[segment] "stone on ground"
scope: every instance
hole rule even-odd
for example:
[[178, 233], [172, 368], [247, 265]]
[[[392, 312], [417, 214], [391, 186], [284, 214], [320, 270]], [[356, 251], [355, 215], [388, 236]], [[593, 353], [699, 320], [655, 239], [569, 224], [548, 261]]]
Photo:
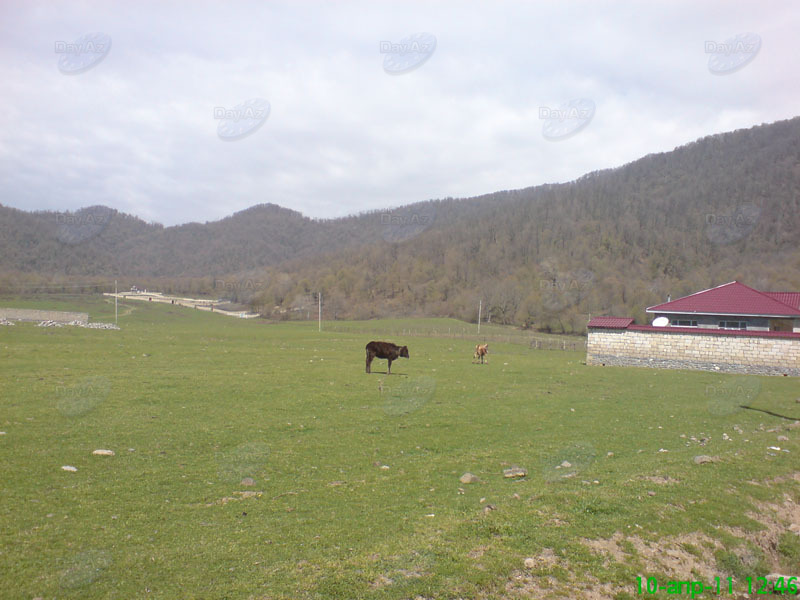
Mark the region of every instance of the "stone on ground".
[[699, 465], [702, 464], [719, 462], [719, 456], [714, 456], [700, 455], [693, 458], [694, 462]]
[[523, 468], [514, 466], [508, 469], [504, 469], [503, 474], [505, 478], [514, 478], [523, 477], [527, 476], [527, 470]]

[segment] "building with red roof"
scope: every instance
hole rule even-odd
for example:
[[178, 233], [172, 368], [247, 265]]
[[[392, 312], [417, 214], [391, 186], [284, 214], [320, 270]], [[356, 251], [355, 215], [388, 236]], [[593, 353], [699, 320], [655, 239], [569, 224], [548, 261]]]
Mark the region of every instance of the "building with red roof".
[[604, 316], [592, 318], [588, 324], [587, 365], [632, 366], [706, 370], [734, 373], [800, 376], [800, 292], [762, 292], [736, 281], [725, 284], [647, 308], [646, 312], [654, 317], [650, 325], [636, 325], [632, 318]]
[[646, 308], [646, 312], [656, 317], [668, 318], [669, 326], [758, 331], [767, 331], [800, 332], [800, 292], [762, 292], [736, 281], [705, 290], [668, 302]]

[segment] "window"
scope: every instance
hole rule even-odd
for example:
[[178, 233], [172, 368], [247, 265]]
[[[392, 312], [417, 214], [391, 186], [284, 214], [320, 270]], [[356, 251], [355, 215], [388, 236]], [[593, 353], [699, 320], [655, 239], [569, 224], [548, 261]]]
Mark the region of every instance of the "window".
[[698, 327], [698, 321], [694, 320], [673, 319], [671, 324], [674, 326], [687, 327]]
[[744, 321], [719, 321], [719, 329], [736, 329], [743, 330], [747, 329], [747, 323]]

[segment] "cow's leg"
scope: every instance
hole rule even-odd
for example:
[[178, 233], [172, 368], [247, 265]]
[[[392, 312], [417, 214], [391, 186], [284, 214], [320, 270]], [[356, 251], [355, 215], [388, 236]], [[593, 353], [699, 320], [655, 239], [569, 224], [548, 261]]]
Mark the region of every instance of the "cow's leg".
[[371, 364], [373, 357], [373, 356], [369, 350], [367, 350], [366, 355], [366, 373], [371, 373]]
[[391, 374], [391, 369], [392, 359], [390, 358], [388, 358], [388, 374]]

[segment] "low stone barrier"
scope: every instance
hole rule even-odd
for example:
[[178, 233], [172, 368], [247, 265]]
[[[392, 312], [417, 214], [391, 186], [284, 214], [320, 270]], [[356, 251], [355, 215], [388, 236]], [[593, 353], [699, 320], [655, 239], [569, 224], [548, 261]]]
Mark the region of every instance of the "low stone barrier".
[[68, 323], [77, 322], [85, 324], [89, 321], [89, 313], [70, 312], [27, 309], [4, 308], [0, 308], [0, 320], [4, 319], [10, 321], [24, 321], [37, 322], [50, 321], [58, 323]]
[[704, 370], [709, 371], [761, 375], [781, 375], [800, 376], [800, 334], [793, 333], [729, 331], [679, 328], [671, 327], [659, 328], [635, 325], [625, 328], [589, 328], [587, 347], [587, 365], [631, 366], [659, 368]]

